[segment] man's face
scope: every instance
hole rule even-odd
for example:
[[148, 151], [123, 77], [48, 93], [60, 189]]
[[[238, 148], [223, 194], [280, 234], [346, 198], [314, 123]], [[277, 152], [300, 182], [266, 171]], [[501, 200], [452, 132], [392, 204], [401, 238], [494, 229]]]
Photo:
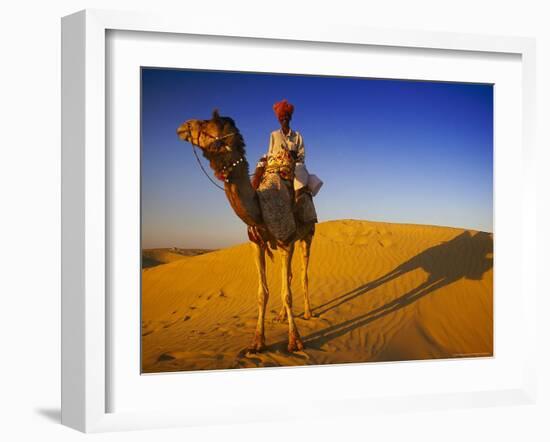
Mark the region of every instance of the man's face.
[[286, 114], [279, 117], [279, 120], [281, 127], [285, 129], [289, 127], [289, 124], [291, 119], [289, 115]]

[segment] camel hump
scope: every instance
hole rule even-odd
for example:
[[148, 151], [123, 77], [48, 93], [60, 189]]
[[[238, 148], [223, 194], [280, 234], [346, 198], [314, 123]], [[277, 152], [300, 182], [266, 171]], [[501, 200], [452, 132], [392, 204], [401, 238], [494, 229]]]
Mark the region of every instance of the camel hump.
[[275, 238], [280, 241], [287, 241], [296, 231], [296, 224], [293, 209], [293, 197], [291, 187], [291, 182], [283, 180], [277, 173], [267, 173], [264, 176], [257, 190], [263, 219], [266, 227]]

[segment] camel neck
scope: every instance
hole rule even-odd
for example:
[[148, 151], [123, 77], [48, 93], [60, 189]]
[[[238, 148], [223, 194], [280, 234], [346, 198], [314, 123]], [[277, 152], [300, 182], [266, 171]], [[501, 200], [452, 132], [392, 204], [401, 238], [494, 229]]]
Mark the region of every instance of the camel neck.
[[234, 173], [230, 182], [225, 184], [225, 192], [229, 202], [234, 211], [239, 218], [248, 225], [252, 226], [261, 224], [262, 220], [258, 197], [250, 182], [247, 171], [249, 167], [242, 167]]

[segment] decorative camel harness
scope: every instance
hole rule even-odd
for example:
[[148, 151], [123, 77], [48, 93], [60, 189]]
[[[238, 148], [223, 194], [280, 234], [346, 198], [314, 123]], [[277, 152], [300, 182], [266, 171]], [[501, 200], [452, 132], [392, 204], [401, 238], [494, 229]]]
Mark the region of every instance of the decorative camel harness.
[[[230, 146], [222, 140], [238, 134], [234, 132], [221, 136], [214, 136], [200, 129], [196, 139], [197, 143], [191, 138], [191, 143], [193, 147], [193, 151], [199, 165], [199, 166], [208, 179], [218, 188], [223, 191], [226, 190], [215, 182], [206, 171], [197, 153], [196, 148], [202, 134], [203, 134], [212, 139], [213, 139], [212, 143], [217, 142], [221, 142], [221, 144], [227, 151], [231, 152], [232, 150]], [[242, 155], [241, 158], [226, 166], [223, 166], [222, 170], [218, 173], [215, 174], [217, 178], [227, 183], [229, 182], [229, 176], [238, 165], [243, 163], [246, 159]], [[189, 133], [192, 134], [188, 123]]]

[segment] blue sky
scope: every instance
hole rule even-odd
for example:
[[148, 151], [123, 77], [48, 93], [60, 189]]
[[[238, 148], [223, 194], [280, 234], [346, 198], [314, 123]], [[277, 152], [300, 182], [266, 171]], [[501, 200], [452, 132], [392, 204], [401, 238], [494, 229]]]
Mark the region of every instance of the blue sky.
[[247, 241], [245, 226], [233, 213], [222, 192], [213, 186], [201, 172], [194, 157], [191, 145], [176, 138], [176, 127], [190, 118], [209, 119], [214, 108], [234, 119], [245, 140], [248, 159], [252, 169], [258, 158], [267, 151], [270, 132], [279, 127], [272, 109], [273, 103], [285, 98], [296, 106], [291, 126], [304, 136], [307, 170], [318, 175], [326, 183], [314, 200], [320, 221], [349, 218], [391, 222], [426, 224], [469, 228], [493, 232], [493, 85], [313, 76], [156, 69], [143, 68], [142, 74], [142, 247], [190, 247], [219, 248]]

